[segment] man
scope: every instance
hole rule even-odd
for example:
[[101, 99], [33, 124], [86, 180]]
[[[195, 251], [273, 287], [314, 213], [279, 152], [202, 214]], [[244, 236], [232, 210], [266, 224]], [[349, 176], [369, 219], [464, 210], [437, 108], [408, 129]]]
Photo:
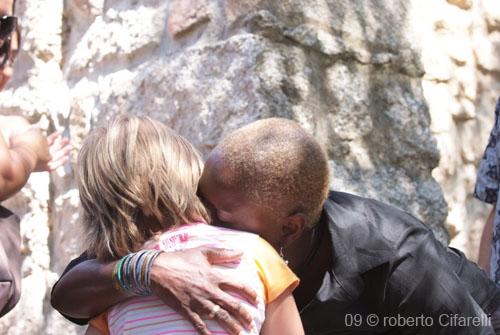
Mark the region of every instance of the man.
[[0, 2], [0, 17], [2, 17], [2, 22], [0, 25], [0, 91], [4, 88], [12, 75], [12, 63], [17, 53], [19, 45], [19, 34], [17, 30], [17, 18], [13, 17], [12, 15], [14, 11], [15, 3], [13, 0], [7, 0]]
[[[70, 148], [67, 139], [62, 139], [58, 132], [46, 137], [39, 127], [30, 125], [22, 116], [0, 116], [0, 186], [0, 201], [4, 201], [19, 191], [26, 183], [32, 172], [51, 171], [65, 163], [68, 159]], [[19, 218], [6, 208], [0, 206], [0, 317], [12, 309], [20, 298], [21, 272], [21, 259], [20, 248], [21, 240], [19, 226]], [[12, 52], [10, 39], [16, 28], [16, 18], [12, 16], [13, 6], [13, 1], [3, 1], [0, 6], [0, 89], [3, 88], [11, 73]]]
[[[293, 294], [299, 307], [306, 334], [495, 334], [486, 315], [496, 312], [500, 304], [500, 291], [476, 265], [466, 260], [460, 252], [442, 246], [426, 226], [407, 213], [376, 201], [338, 192], [328, 192], [328, 168], [326, 155], [317, 142], [293, 121], [282, 119], [266, 119], [252, 123], [232, 133], [219, 144], [209, 156], [199, 184], [199, 194], [219, 224], [260, 234], [282, 253], [302, 282]], [[208, 315], [214, 316], [236, 335], [242, 329], [232, 324], [228, 312], [245, 325], [246, 316], [229, 298], [214, 295], [222, 281], [206, 268], [208, 263], [202, 256], [179, 254], [160, 254], [151, 271], [152, 291], [173, 307], [180, 305], [198, 316], [196, 321], [201, 334], [207, 334], [202, 317]], [[128, 295], [113, 288], [112, 272], [115, 264], [100, 265], [90, 260], [76, 266], [65, 274], [53, 291], [52, 302], [57, 309], [75, 317], [92, 317]], [[202, 307], [207, 299], [218, 304], [225, 313], [213, 315]], [[191, 287], [195, 287], [196, 294], [186, 297], [186, 292], [193, 292]], [[200, 268], [202, 275], [189, 276]]]
[[500, 146], [499, 142], [500, 134], [500, 97], [495, 108], [495, 120], [490, 135], [488, 143], [485, 149], [483, 157], [479, 166], [474, 193], [475, 197], [484, 202], [493, 205], [483, 229], [479, 252], [478, 264], [489, 273], [491, 278], [497, 283], [500, 283], [500, 217], [497, 213], [499, 199], [498, 194], [500, 180], [499, 171], [499, 154]]

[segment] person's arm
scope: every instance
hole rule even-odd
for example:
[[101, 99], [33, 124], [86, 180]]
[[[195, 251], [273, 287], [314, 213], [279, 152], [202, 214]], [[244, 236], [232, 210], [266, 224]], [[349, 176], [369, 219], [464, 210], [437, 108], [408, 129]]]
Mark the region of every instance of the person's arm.
[[89, 325], [84, 335], [104, 335], [103, 333], [96, 328], [91, 325]]
[[26, 130], [31, 126], [27, 119], [23, 117], [14, 115], [4, 116], [6, 115], [0, 115], [0, 123], [2, 126], [1, 132], [4, 139], [8, 146], [10, 141], [10, 137], [16, 134], [22, 133]]
[[493, 232], [493, 223], [496, 211], [496, 206], [494, 206], [490, 212], [485, 224], [482, 234], [480, 242], [479, 252], [478, 259], [478, 265], [482, 267], [487, 273], [490, 273], [490, 268], [491, 248]]
[[491, 315], [491, 322], [496, 334], [500, 334], [500, 289], [495, 282], [490, 279], [488, 274], [473, 262], [469, 261], [462, 252], [454, 248], [448, 247], [448, 261], [452, 266], [454, 271], [458, 276], [465, 287], [475, 301], [483, 310], [487, 315]]
[[[386, 311], [389, 315], [394, 317], [401, 316], [407, 319], [422, 315], [430, 320], [425, 324], [420, 323], [418, 326], [404, 327], [400, 329], [401, 334], [447, 334], [452, 335], [469, 334], [494, 334], [493, 328], [487, 324], [487, 315], [476, 302], [463, 282], [456, 274], [448, 258], [448, 250], [439, 243], [430, 231], [426, 233], [409, 232], [404, 247], [400, 252], [404, 257], [390, 269], [390, 275], [383, 287]], [[482, 321], [478, 326], [470, 322], [466, 324], [457, 322], [457, 317], [461, 320], [473, 320]]]
[[70, 147], [68, 139], [62, 138], [60, 133], [54, 133], [46, 137], [37, 126], [30, 125], [25, 118], [17, 116], [0, 116], [0, 121], [2, 125], [0, 140], [0, 201], [5, 200], [20, 190], [26, 183], [29, 177], [32, 172], [51, 171], [57, 168], [67, 162], [70, 151]]
[[87, 329], [85, 335], [109, 335], [110, 333], [108, 322], [108, 313], [107, 312], [103, 313], [102, 313], [96, 317], [89, 321], [89, 324]]
[[[151, 288], [154, 294], [167, 304], [187, 317], [201, 334], [210, 334], [202, 318], [211, 312], [210, 308], [214, 303], [220, 305], [221, 309], [216, 315], [216, 320], [233, 335], [242, 332], [242, 326], [248, 329], [252, 327], [252, 317], [241, 305], [239, 301], [222, 290], [229, 290], [235, 292], [247, 298], [250, 303], [256, 304], [256, 293], [251, 289], [222, 275], [212, 265], [233, 262], [241, 257], [241, 253], [222, 249], [197, 248], [191, 250], [160, 254], [155, 260], [151, 269]], [[59, 282], [53, 287], [51, 301], [52, 306], [63, 314], [74, 318], [89, 319], [103, 312], [110, 307], [128, 297], [122, 290], [117, 290], [112, 275], [116, 262], [105, 264], [101, 264], [94, 260], [88, 260], [75, 266], [60, 278]]]
[[[117, 290], [115, 283], [112, 279], [112, 274], [116, 262], [106, 263], [100, 263], [94, 259], [83, 259], [82, 262], [75, 265], [65, 273], [62, 276], [53, 288], [51, 296], [51, 303], [53, 307], [64, 315], [74, 319], [82, 319], [81, 323], [103, 312], [110, 307], [129, 297], [124, 290]], [[78, 301], [77, 305], [74, 301]]]
[[261, 238], [259, 238], [253, 250], [254, 260], [257, 266], [257, 270], [264, 286], [264, 293], [266, 305], [265, 316], [265, 320], [262, 326], [260, 334], [269, 335], [276, 334], [299, 335], [303, 335], [304, 331], [299, 312], [292, 294], [294, 290], [299, 284], [299, 280], [286, 263], [273, 247], [266, 241]]
[[500, 148], [498, 142], [500, 135], [500, 98], [495, 109], [495, 121], [490, 133], [489, 139], [482, 158], [478, 167], [476, 182], [474, 189], [473, 196], [483, 202], [493, 205], [494, 207], [490, 213], [482, 233], [478, 260], [478, 264], [489, 273], [491, 273], [490, 264], [492, 237], [493, 227], [493, 223], [500, 184], [500, 166], [498, 165], [499, 159], [497, 153]]
[[8, 145], [4, 140], [3, 136], [0, 136], [0, 201], [5, 200], [21, 189], [26, 183], [30, 175], [35, 169], [39, 161], [49, 158], [48, 144], [40, 129], [34, 128], [30, 128], [18, 136]]
[[280, 296], [266, 307], [265, 317], [265, 321], [261, 329], [260, 335], [273, 335], [277, 334], [298, 335], [303, 335], [305, 334], [297, 307], [295, 301], [290, 291]]

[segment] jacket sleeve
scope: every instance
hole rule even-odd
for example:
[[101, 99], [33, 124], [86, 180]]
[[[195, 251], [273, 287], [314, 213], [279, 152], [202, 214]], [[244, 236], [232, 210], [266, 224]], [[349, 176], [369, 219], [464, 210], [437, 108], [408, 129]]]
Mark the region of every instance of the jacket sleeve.
[[493, 280], [491, 280], [485, 271], [480, 268], [477, 264], [468, 260], [462, 252], [454, 248], [449, 247], [447, 255], [448, 262], [452, 266], [454, 271], [475, 301], [484, 310], [486, 314], [490, 315], [497, 311], [500, 307], [500, 289]]
[[4, 315], [12, 309], [17, 303], [20, 297], [21, 289], [21, 263], [22, 261], [20, 251], [21, 238], [20, 235], [20, 223], [19, 218], [5, 208], [0, 207], [0, 317]]
[[[455, 257], [450, 251], [434, 238], [432, 231], [415, 236], [409, 236], [413, 241], [404, 244], [412, 247], [402, 248], [399, 260], [392, 267], [386, 282], [385, 298], [387, 309], [384, 314], [391, 316], [400, 316], [405, 320], [413, 320], [420, 316], [422, 321], [417, 325], [402, 327], [401, 334], [447, 334], [451, 335], [470, 334], [495, 334], [486, 314], [478, 303], [474, 299], [473, 294], [477, 295], [483, 288], [479, 287], [473, 290], [473, 285], [481, 285], [483, 278], [482, 273], [472, 269], [470, 264], [462, 259], [462, 271], [463, 281], [455, 272], [453, 267], [456, 263], [451, 264], [449, 257]], [[482, 295], [480, 299], [487, 303], [488, 297]]]

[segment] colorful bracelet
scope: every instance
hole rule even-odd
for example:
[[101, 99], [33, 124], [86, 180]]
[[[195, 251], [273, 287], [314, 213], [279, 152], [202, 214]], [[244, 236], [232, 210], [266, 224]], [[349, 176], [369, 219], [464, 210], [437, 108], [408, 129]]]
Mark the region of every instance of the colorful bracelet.
[[150, 281], [150, 271], [154, 261], [162, 252], [157, 250], [144, 250], [127, 255], [121, 258], [119, 262], [115, 266], [112, 276], [117, 287], [124, 291], [135, 295], [146, 296], [151, 294]]

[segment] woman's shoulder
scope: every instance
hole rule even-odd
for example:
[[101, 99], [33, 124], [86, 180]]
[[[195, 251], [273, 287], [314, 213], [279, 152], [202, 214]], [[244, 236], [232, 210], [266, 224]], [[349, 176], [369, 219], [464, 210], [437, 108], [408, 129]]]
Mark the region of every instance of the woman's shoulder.
[[167, 251], [172, 251], [193, 248], [203, 246], [230, 248], [238, 247], [238, 249], [245, 249], [245, 246], [252, 246], [259, 240], [259, 236], [255, 234], [226, 228], [214, 226], [205, 223], [195, 222], [171, 229], [161, 234], [158, 238], [160, 249]]

